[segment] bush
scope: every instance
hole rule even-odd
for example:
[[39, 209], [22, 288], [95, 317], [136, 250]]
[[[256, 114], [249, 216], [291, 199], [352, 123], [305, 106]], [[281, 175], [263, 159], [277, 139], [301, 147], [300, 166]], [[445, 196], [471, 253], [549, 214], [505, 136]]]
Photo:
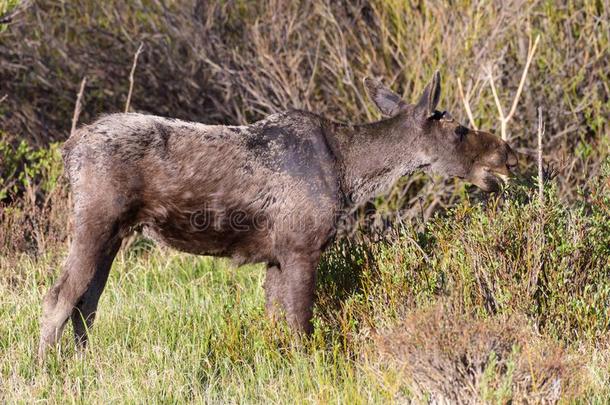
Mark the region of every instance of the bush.
[[44, 197], [55, 189], [62, 173], [60, 147], [58, 143], [53, 143], [46, 147], [36, 149], [30, 146], [23, 140], [14, 146], [5, 141], [0, 140], [0, 153], [3, 157], [3, 163], [0, 167], [0, 200], [10, 201], [20, 196], [18, 195], [28, 189], [34, 189]]
[[4, 157], [0, 167], [0, 253], [7, 261], [20, 252], [35, 255], [42, 254], [47, 250], [56, 247], [67, 239], [69, 227], [68, 222], [70, 202], [66, 183], [62, 176], [62, 166], [59, 144], [53, 143], [47, 147], [33, 148], [23, 140], [15, 147], [0, 139], [0, 154]]
[[409, 226], [398, 229], [393, 235], [378, 243], [341, 241], [323, 259], [320, 269], [322, 316], [344, 328], [341, 319], [351, 319], [351, 330], [378, 324], [379, 319], [397, 319], [414, 308], [445, 298], [458, 310], [467, 313], [473, 312], [483, 317], [499, 315], [524, 314], [539, 332], [567, 342], [584, 341], [594, 342], [607, 336], [610, 328], [610, 313], [607, 306], [610, 301], [610, 185], [608, 174], [609, 160], [604, 169], [605, 177], [593, 179], [588, 188], [597, 191], [573, 206], [559, 200], [556, 186], [550, 183], [546, 188], [546, 202], [541, 206], [533, 190], [517, 184], [510, 186], [504, 197], [492, 197], [484, 204], [465, 202], [428, 222], [422, 230]]
[[580, 390], [580, 365], [574, 362], [574, 358], [553, 341], [539, 337], [524, 320], [513, 317], [497, 316], [482, 320], [472, 316], [457, 314], [451, 308], [440, 305], [434, 308], [416, 311], [408, 316], [395, 330], [379, 338], [379, 350], [389, 362], [400, 367], [408, 381], [411, 393], [416, 399], [423, 402], [444, 403], [555, 403], [561, 398], [565, 399], [575, 396]]

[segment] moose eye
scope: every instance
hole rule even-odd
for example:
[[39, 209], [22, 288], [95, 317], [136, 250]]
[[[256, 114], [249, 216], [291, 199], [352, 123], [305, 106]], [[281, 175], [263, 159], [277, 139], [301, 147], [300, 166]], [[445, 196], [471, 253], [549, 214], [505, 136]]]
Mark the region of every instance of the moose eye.
[[437, 121], [442, 119], [443, 117], [444, 119], [445, 112], [437, 111], [437, 110], [428, 118], [432, 120], [437, 120]]
[[462, 141], [469, 131], [468, 128], [465, 127], [461, 125], [458, 125], [455, 130], [455, 134], [459, 137], [460, 141]]

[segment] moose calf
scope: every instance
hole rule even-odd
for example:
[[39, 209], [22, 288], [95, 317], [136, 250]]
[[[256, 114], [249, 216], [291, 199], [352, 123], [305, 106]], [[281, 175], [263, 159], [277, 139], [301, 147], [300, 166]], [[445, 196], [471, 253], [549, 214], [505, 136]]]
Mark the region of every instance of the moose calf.
[[375, 80], [366, 78], [364, 82], [370, 97], [386, 118], [377, 122], [358, 125], [340, 124], [309, 112], [293, 111], [275, 114], [249, 126], [213, 126], [139, 114], [111, 114], [79, 129], [66, 142], [63, 149], [65, 167], [73, 191], [74, 236], [63, 272], [44, 299], [39, 354], [42, 359], [47, 348], [55, 344], [70, 316], [77, 344], [84, 345], [113, 261], [123, 238], [138, 227], [160, 242], [192, 254], [231, 257], [239, 263], [263, 262], [267, 265], [265, 285], [266, 309], [272, 316], [283, 315], [294, 330], [310, 332], [317, 265], [322, 251], [334, 237], [340, 214], [389, 189], [400, 177], [419, 170], [462, 178], [487, 191], [498, 190], [499, 176], [506, 175], [517, 163], [516, 155], [504, 141], [489, 133], [468, 129], [436, 109], [440, 94], [440, 77], [437, 71], [416, 104], [409, 104]]

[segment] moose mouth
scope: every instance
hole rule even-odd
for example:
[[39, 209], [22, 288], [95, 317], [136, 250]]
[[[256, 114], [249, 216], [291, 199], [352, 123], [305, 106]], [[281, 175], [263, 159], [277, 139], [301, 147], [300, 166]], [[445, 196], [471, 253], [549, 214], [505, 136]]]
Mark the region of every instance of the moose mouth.
[[498, 167], [482, 167], [480, 166], [472, 170], [471, 173], [464, 175], [454, 175], [458, 178], [469, 182], [485, 192], [492, 193], [498, 192], [501, 188], [502, 185], [507, 183], [512, 175], [514, 175], [513, 167], [507, 165], [506, 168]]
[[509, 176], [508, 174], [495, 171], [486, 168], [484, 177], [483, 182], [485, 185], [484, 191], [491, 192], [496, 192], [500, 190], [502, 184], [506, 184], [509, 180]]

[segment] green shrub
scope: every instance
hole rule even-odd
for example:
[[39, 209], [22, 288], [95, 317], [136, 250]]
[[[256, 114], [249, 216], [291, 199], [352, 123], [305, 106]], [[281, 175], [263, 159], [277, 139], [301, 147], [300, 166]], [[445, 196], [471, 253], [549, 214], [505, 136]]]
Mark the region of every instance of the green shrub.
[[542, 332], [566, 341], [588, 339], [593, 341], [607, 335], [610, 325], [610, 181], [608, 160], [604, 168], [605, 176], [592, 180], [588, 188], [596, 192], [571, 205], [559, 199], [556, 186], [550, 183], [545, 189], [545, 202], [541, 205], [533, 189], [520, 185], [511, 185], [504, 196], [492, 197], [485, 203], [472, 203], [467, 200], [428, 222], [422, 232], [408, 225], [397, 231], [395, 237], [377, 243], [341, 241], [325, 256], [320, 268], [322, 315], [338, 323], [336, 308], [342, 308], [342, 317], [352, 320], [354, 331], [379, 319], [395, 319], [416, 306], [427, 305], [441, 298], [450, 300], [456, 308], [475, 312], [484, 317], [500, 314], [525, 314]]
[[0, 164], [0, 201], [12, 196], [23, 193], [28, 188], [37, 190], [45, 195], [55, 188], [62, 173], [62, 166], [59, 143], [51, 143], [48, 147], [32, 148], [24, 139], [15, 146], [0, 140], [0, 154], [3, 158]]

